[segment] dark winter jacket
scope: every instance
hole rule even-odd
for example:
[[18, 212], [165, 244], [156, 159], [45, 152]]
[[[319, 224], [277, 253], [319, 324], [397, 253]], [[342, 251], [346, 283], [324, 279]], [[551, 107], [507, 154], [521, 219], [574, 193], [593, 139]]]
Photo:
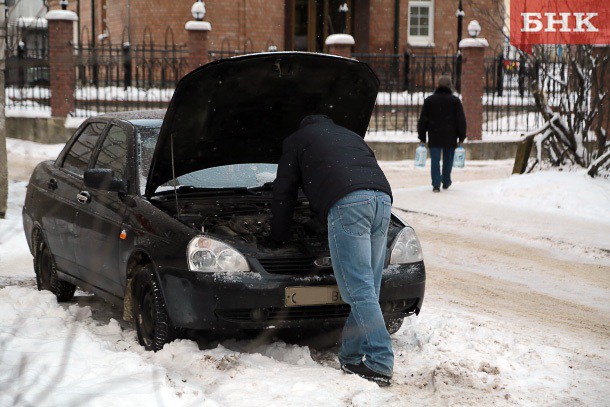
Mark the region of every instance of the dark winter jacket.
[[283, 153], [280, 159], [276, 179], [273, 186], [272, 221], [271, 238], [279, 242], [287, 240], [299, 186], [308, 198], [310, 208], [325, 225], [328, 213], [333, 204], [347, 194], [356, 190], [369, 189], [385, 192], [391, 196], [391, 188], [373, 153], [361, 136], [343, 127], [337, 125], [325, 115], [308, 116], [302, 121], [299, 129], [283, 141]]
[[428, 147], [453, 148], [457, 146], [457, 139], [461, 142], [466, 138], [466, 121], [462, 104], [459, 98], [453, 95], [449, 89], [444, 87], [439, 87], [433, 94], [425, 99], [418, 123], [418, 137], [424, 144], [426, 141], [426, 132], [428, 136]]

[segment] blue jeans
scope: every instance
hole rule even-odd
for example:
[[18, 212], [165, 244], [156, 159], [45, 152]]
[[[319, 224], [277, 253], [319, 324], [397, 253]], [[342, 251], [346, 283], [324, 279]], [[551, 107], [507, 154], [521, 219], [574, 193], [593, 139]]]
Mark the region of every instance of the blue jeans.
[[351, 306], [351, 311], [344, 327], [339, 355], [339, 359], [342, 364], [359, 364], [362, 360], [366, 366], [377, 373], [392, 376], [394, 359], [391, 338], [386, 328], [379, 302], [381, 279], [386, 256], [387, 235], [391, 212], [391, 199], [386, 193], [369, 190], [360, 190], [348, 194], [333, 205], [328, 216], [329, 243], [332, 263], [339, 290], [344, 301]]
[[[442, 181], [443, 184], [447, 186], [451, 184], [451, 172], [453, 164], [455, 148], [446, 148], [430, 147], [431, 167], [432, 187], [440, 187]], [[442, 176], [440, 168], [441, 152], [443, 156], [442, 171]]]

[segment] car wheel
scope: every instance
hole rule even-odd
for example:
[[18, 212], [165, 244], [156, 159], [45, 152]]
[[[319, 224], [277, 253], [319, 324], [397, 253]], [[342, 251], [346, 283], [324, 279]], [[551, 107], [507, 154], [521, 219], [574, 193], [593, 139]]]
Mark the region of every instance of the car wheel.
[[388, 331], [389, 334], [392, 335], [398, 331], [401, 327], [403, 324], [404, 318], [394, 318], [396, 319], [391, 319], [387, 321], [386, 322], [386, 327]]
[[58, 302], [70, 301], [73, 297], [75, 292], [76, 286], [59, 278], [51, 252], [45, 242], [41, 242], [39, 248], [36, 252], [34, 261], [37, 286], [38, 290], [46, 290], [52, 292], [56, 297]]
[[176, 339], [178, 332], [172, 325], [168, 315], [158, 282], [150, 265], [139, 266], [135, 273], [132, 284], [133, 296], [133, 311], [139, 343], [147, 350], [157, 351], [162, 349], [164, 345]]

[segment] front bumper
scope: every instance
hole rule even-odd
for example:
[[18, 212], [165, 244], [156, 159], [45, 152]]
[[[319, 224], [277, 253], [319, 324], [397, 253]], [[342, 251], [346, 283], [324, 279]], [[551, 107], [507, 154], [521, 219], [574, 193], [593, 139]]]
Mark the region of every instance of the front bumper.
[[[343, 324], [349, 313], [350, 305], [326, 305], [288, 308], [284, 306], [285, 288], [297, 286], [336, 285], [333, 274], [310, 277], [304, 277], [268, 273], [258, 265], [253, 272], [241, 273], [201, 273], [169, 268], [158, 269], [161, 286], [170, 318], [173, 324], [178, 327], [201, 330], [212, 329], [248, 329], [314, 327], [333, 327]], [[380, 302], [385, 319], [401, 318], [414, 313], [419, 313], [423, 300], [425, 288], [425, 268], [423, 262], [405, 265], [394, 266], [384, 271], [380, 294]]]

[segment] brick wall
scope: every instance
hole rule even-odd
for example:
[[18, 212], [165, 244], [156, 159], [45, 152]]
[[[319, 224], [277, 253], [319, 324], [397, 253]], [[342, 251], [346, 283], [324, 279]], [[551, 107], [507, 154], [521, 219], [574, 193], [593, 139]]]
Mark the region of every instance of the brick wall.
[[[281, 50], [285, 49], [286, 0], [211, 0], [206, 2], [206, 20], [212, 24], [209, 40], [211, 50], [243, 49], [245, 41], [249, 38], [252, 42], [247, 44], [247, 49], [256, 52], [266, 50], [269, 43], [273, 42]], [[112, 42], [120, 43], [124, 27], [131, 26], [131, 43], [141, 43], [144, 30], [148, 27], [157, 45], [164, 46], [166, 27], [172, 26], [176, 43], [186, 44], [188, 39], [183, 25], [192, 18], [190, 10], [194, 0], [121, 0], [95, 0], [98, 21], [102, 13], [103, 4], [107, 4], [107, 20]], [[356, 45], [357, 52], [392, 53], [394, 45], [394, 10], [395, 0], [352, 0], [352, 10], [360, 15], [351, 17], [355, 24], [363, 24], [353, 28]], [[482, 24], [481, 36], [488, 39], [490, 46], [486, 52], [489, 57], [502, 45], [502, 35], [498, 28], [501, 24], [501, 13], [496, 10], [501, 0], [462, 0], [466, 15], [464, 19], [463, 36], [468, 37], [466, 29], [469, 21], [476, 19]], [[435, 7], [434, 36], [435, 48], [414, 48], [417, 52], [442, 54], [455, 51], [457, 36], [457, 20], [455, 16], [458, 0], [434, 0]], [[403, 52], [407, 46], [408, 30], [408, 0], [400, 0], [399, 52]], [[91, 0], [80, 0], [81, 26], [91, 26]], [[58, 0], [49, 0], [50, 8], [57, 8]], [[96, 23], [96, 35], [101, 33], [101, 21]], [[70, 1], [70, 9], [76, 12], [76, 1]], [[369, 17], [367, 24], [362, 22], [362, 15]], [[130, 2], [131, 12], [127, 9]]]
[[[281, 51], [284, 47], [285, 0], [232, 0], [230, 1], [207, 1], [205, 21], [212, 23], [212, 30], [209, 36], [209, 49], [214, 50], [228, 50], [243, 49], [245, 45], [251, 52], [259, 52], [267, 49], [268, 45], [274, 43]], [[96, 12], [96, 36], [102, 32], [101, 18], [104, 2], [106, 6], [107, 23], [112, 43], [121, 43], [124, 27], [130, 27], [132, 44], [142, 44], [145, 30], [149, 30], [156, 45], [164, 46], [167, 27], [172, 27], [175, 43], [186, 44], [189, 39], [183, 25], [193, 19], [190, 10], [194, 0], [132, 0], [95, 0]], [[91, 33], [91, 0], [80, 0], [81, 29], [86, 25]], [[58, 0], [50, 0], [50, 9], [58, 8]], [[72, 1], [69, 8], [76, 12], [76, 2]], [[170, 35], [167, 42], [173, 42]]]
[[[466, 15], [463, 21], [463, 38], [468, 38], [467, 25], [472, 20], [478, 20], [482, 27], [481, 37], [488, 39], [490, 46], [486, 52], [488, 56], [492, 55], [496, 49], [501, 49], [503, 38], [501, 32], [498, 28], [501, 24], [501, 14], [498, 10], [498, 0], [463, 0], [463, 7]], [[434, 0], [434, 48], [418, 47], [408, 47], [419, 53], [434, 53], [438, 54], [455, 53], [457, 45], [457, 19], [456, 15], [458, 0]], [[370, 0], [370, 41], [369, 48], [371, 53], [392, 53], [394, 44], [394, 14], [395, 0]], [[400, 7], [399, 52], [403, 52], [408, 45], [408, 0], [400, 0]]]

